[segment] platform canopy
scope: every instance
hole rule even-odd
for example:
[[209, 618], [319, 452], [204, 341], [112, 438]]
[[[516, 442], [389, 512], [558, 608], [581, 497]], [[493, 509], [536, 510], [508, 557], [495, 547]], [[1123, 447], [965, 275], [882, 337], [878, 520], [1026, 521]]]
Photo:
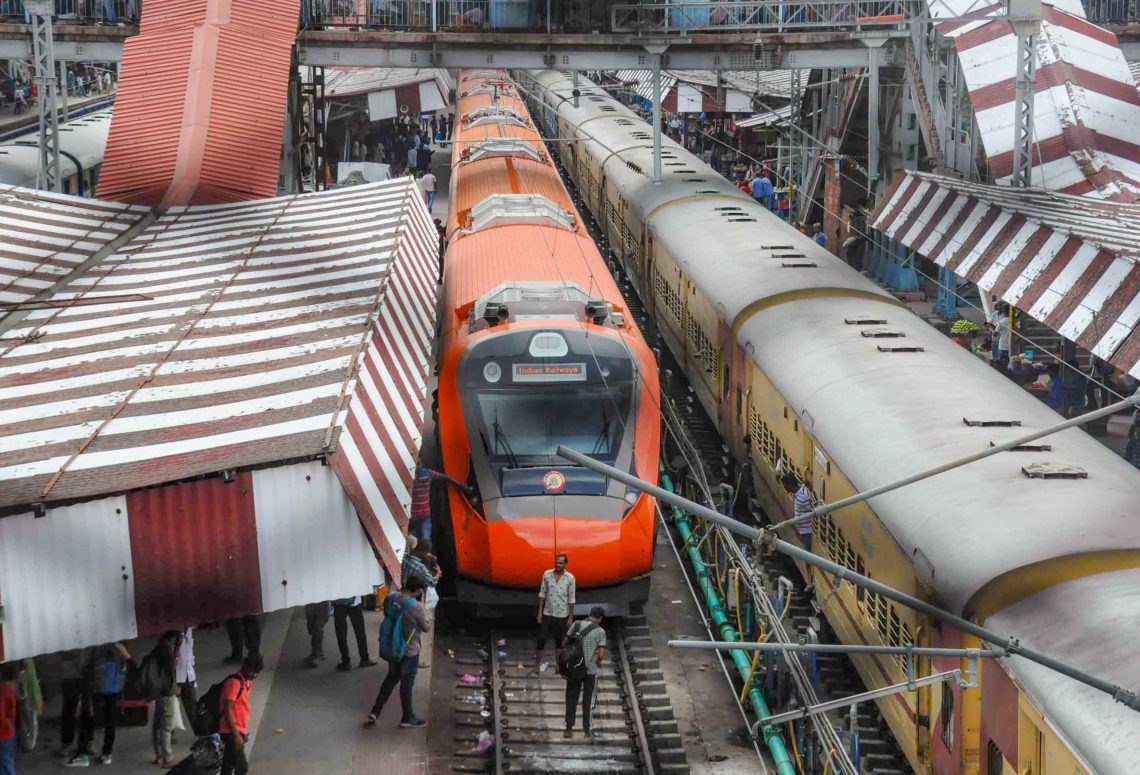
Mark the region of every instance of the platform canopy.
[[[5, 235], [0, 268], [19, 260], [26, 275], [54, 271], [59, 278], [34, 308], [16, 307], [0, 321], [0, 509], [0, 660], [97, 643], [181, 626], [366, 592], [399, 570], [421, 432], [435, 316], [437, 237], [421, 197], [409, 178], [331, 191], [244, 203], [171, 209], [156, 218], [148, 211], [59, 196], [49, 197], [59, 233], [116, 234], [111, 241], [86, 240], [59, 247], [92, 254], [75, 276], [60, 276], [51, 253], [31, 267]], [[14, 213], [25, 203], [28, 221], [8, 232], [28, 232], [43, 219], [43, 194], [14, 188], [3, 193]]]
[[1140, 377], [1140, 214], [1133, 205], [1047, 191], [974, 183], [917, 172], [899, 172], [875, 214], [872, 227], [1034, 317], [1067, 338], [1134, 376]]
[[337, 100], [360, 98], [365, 99], [370, 120], [375, 121], [406, 116], [418, 119], [421, 114], [447, 109], [449, 93], [454, 86], [448, 71], [436, 69], [381, 68], [333, 68], [326, 72], [326, 95]]

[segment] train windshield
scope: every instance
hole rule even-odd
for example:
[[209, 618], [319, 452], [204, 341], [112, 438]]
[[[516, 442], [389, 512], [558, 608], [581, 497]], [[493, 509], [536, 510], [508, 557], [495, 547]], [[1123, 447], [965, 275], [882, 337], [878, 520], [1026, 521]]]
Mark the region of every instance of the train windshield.
[[538, 466], [565, 465], [566, 461], [556, 455], [557, 447], [563, 445], [610, 464], [616, 460], [629, 414], [632, 388], [629, 384], [622, 386], [580, 386], [572, 388], [485, 390], [477, 394], [482, 441], [493, 466], [516, 468]]

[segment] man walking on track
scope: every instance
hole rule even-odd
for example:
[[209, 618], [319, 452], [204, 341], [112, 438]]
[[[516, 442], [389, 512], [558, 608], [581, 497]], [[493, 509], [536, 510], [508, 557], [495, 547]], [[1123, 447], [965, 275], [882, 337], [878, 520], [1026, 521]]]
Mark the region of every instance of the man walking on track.
[[567, 569], [568, 557], [564, 552], [556, 555], [554, 568], [544, 573], [539, 590], [539, 602], [536, 620], [540, 627], [536, 651], [536, 669], [541, 670], [541, 659], [548, 638], [554, 640], [556, 652], [560, 650], [568, 629], [573, 621], [573, 612], [576, 599], [576, 579]]
[[565, 726], [564, 737], [570, 738], [574, 727], [578, 699], [581, 694], [584, 735], [588, 738], [594, 736], [591, 729], [592, 711], [596, 694], [597, 677], [601, 670], [607, 644], [605, 631], [601, 625], [604, 614], [604, 608], [596, 606], [591, 609], [589, 618], [575, 623], [570, 629], [567, 635], [568, 639], [581, 639], [581, 654], [584, 660], [585, 676], [568, 675], [565, 700]]

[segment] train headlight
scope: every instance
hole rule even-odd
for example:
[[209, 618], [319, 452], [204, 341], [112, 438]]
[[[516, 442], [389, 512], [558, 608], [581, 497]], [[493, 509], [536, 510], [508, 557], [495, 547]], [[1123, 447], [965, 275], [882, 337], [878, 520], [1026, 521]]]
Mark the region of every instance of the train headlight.
[[492, 361], [485, 364], [483, 371], [483, 375], [486, 381], [492, 383], [496, 383], [502, 378], [502, 370], [497, 362]]

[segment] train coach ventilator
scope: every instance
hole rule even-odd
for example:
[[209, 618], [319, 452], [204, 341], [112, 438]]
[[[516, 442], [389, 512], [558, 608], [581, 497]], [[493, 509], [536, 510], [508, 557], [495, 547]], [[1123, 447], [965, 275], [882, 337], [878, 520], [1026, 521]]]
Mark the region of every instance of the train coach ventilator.
[[668, 698], [665, 681], [644, 616], [605, 620], [607, 637], [606, 664], [597, 677], [596, 699], [592, 717], [592, 738], [584, 737], [580, 717], [571, 738], [563, 737], [566, 682], [549, 663], [537, 669], [533, 664], [535, 641], [529, 634], [493, 629], [486, 640], [459, 648], [454, 658], [457, 676], [454, 701], [457, 749], [451, 766], [455, 772], [554, 775], [687, 775], [690, 770], [678, 727]]

